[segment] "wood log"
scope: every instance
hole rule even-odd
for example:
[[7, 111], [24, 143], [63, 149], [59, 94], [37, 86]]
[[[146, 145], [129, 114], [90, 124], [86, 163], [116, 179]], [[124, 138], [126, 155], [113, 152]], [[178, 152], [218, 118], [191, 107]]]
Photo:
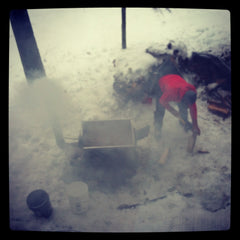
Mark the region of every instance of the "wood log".
[[165, 164], [166, 161], [169, 155], [170, 149], [171, 148], [166, 148], [160, 158], [159, 163], [161, 164]]
[[223, 107], [224, 104], [219, 100], [214, 99], [210, 98], [207, 100], [208, 105], [215, 105], [213, 106]]
[[227, 117], [229, 115], [230, 111], [230, 110], [224, 107], [220, 106], [216, 104], [209, 104], [208, 106], [208, 110], [214, 113], [223, 117]]
[[[229, 108], [227, 109], [231, 110], [231, 97], [228, 95], [224, 96], [220, 93], [216, 91], [214, 91], [213, 94], [220, 102], [220, 107]], [[210, 98], [208, 102], [211, 103], [211, 99]]]
[[224, 96], [224, 103], [231, 111], [231, 105], [232, 105], [231, 101], [231, 97], [230, 96], [226, 96], [225, 98]]

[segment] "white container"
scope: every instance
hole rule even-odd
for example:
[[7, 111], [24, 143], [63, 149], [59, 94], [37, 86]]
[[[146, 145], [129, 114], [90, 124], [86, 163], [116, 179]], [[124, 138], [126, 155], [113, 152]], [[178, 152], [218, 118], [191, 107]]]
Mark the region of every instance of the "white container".
[[67, 186], [67, 187], [66, 191], [68, 196], [69, 202], [71, 209], [74, 214], [80, 214], [88, 210], [88, 203], [89, 199], [88, 190], [88, 185], [83, 182], [77, 181], [78, 182], [73, 182]]

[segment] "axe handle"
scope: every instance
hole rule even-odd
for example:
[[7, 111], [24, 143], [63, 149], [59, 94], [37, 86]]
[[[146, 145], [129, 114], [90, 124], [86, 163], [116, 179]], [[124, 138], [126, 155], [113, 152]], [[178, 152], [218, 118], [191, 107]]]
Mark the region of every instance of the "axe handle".
[[197, 133], [196, 132], [192, 132], [194, 133], [189, 137], [188, 141], [187, 152], [192, 153], [193, 153], [193, 150], [196, 143]]
[[168, 148], [166, 148], [160, 158], [159, 161], [160, 164], [165, 164], [167, 158], [169, 154], [170, 149]]

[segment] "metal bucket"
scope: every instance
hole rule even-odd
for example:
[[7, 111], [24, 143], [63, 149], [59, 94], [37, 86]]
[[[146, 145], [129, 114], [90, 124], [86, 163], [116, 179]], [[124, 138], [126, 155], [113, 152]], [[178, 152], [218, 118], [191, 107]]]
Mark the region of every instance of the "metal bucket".
[[48, 193], [41, 189], [39, 189], [31, 192], [28, 196], [26, 201], [28, 206], [30, 210], [32, 210], [37, 217], [43, 217], [47, 218], [51, 216], [53, 210], [51, 204]]

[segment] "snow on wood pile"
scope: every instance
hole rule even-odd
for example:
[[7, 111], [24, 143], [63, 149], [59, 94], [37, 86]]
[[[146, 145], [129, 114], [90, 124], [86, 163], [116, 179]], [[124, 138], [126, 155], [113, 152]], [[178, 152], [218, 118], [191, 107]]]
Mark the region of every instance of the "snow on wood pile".
[[201, 86], [205, 86], [204, 90], [200, 93], [202, 100], [207, 100], [209, 104], [208, 109], [213, 113], [220, 115], [224, 119], [231, 114], [231, 51], [228, 45], [220, 45], [212, 50], [198, 53], [196, 52], [191, 53], [189, 58], [188, 55], [187, 48], [185, 44], [181, 42], [177, 44], [173, 41], [170, 41], [167, 45], [159, 44], [154, 44], [145, 50], [149, 54], [154, 57], [154, 59], [150, 58], [147, 54], [139, 52], [128, 57], [123, 55], [122, 57], [113, 61], [114, 67], [118, 70], [114, 77], [115, 80], [113, 86], [114, 90], [118, 94], [118, 98], [125, 102], [130, 100], [135, 101], [142, 101], [148, 94], [145, 86], [148, 85], [157, 80], [160, 73], [158, 69], [163, 62], [166, 56], [177, 56], [176, 62], [181, 73], [186, 76], [186, 80], [190, 80], [196, 87]]

